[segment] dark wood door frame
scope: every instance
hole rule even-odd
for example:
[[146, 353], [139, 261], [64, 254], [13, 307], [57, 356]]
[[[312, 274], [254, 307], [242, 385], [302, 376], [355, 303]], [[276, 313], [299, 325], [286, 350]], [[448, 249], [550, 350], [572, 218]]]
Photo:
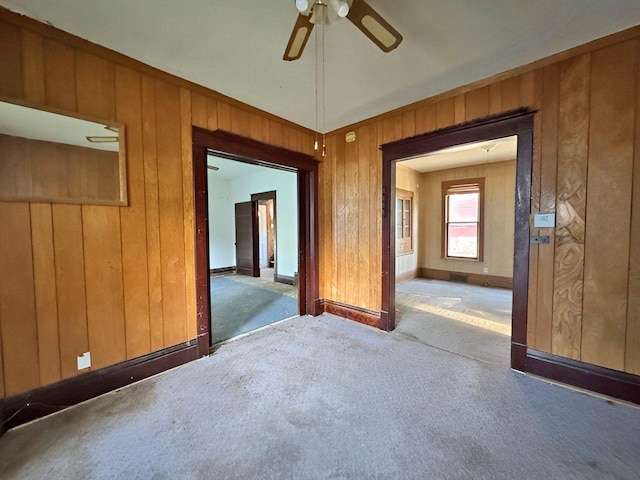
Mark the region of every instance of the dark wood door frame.
[[268, 191], [259, 193], [251, 194], [251, 202], [256, 201], [254, 202], [273, 200], [273, 220], [275, 237], [274, 240], [274, 281], [277, 281], [278, 276], [277, 253], [277, 210], [277, 204], [276, 191]]
[[382, 145], [383, 158], [382, 253], [382, 281], [381, 328], [392, 331], [395, 327], [395, 237], [392, 222], [395, 217], [395, 204], [396, 162], [425, 154], [456, 145], [500, 138], [517, 135], [517, 150], [515, 220], [513, 291], [511, 360], [512, 368], [525, 371], [526, 348], [530, 228], [532, 159], [533, 153], [533, 124], [535, 112], [523, 108], [398, 141]]
[[297, 173], [298, 199], [298, 219], [299, 311], [301, 315], [308, 314], [317, 315], [319, 284], [318, 276], [319, 272], [317, 248], [318, 240], [317, 217], [318, 163], [313, 156], [278, 147], [220, 130], [212, 131], [192, 126], [192, 147], [194, 179], [196, 296], [198, 355], [208, 355], [211, 340], [210, 329], [210, 298], [208, 244], [207, 158], [208, 152], [226, 158], [243, 162]]

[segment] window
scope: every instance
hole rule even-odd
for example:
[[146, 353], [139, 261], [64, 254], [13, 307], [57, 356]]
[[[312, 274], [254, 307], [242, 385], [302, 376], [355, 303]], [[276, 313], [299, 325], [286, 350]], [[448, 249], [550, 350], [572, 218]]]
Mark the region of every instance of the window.
[[399, 255], [409, 254], [413, 252], [413, 244], [412, 240], [413, 234], [413, 227], [412, 223], [413, 211], [413, 192], [397, 189], [396, 192], [396, 254]]
[[477, 260], [482, 260], [483, 214], [484, 178], [462, 180], [442, 182], [443, 222], [442, 256], [446, 258], [457, 258]]

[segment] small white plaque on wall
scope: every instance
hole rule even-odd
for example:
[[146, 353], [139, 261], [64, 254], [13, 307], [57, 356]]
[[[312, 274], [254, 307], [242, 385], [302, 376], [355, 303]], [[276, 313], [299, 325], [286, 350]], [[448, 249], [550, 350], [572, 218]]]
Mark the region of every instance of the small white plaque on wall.
[[539, 213], [534, 215], [534, 228], [555, 228], [555, 213]]

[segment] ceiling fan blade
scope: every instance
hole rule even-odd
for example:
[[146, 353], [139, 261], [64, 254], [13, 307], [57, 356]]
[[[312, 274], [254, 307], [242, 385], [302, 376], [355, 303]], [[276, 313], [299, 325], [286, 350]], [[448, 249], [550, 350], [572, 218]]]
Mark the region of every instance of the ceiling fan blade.
[[311, 21], [311, 15], [307, 16], [299, 14], [283, 56], [283, 60], [290, 61], [296, 60], [300, 58], [311, 33], [314, 25]]
[[364, 0], [353, 0], [347, 18], [382, 50], [385, 52], [389, 52], [397, 47], [401, 42], [403, 37]]

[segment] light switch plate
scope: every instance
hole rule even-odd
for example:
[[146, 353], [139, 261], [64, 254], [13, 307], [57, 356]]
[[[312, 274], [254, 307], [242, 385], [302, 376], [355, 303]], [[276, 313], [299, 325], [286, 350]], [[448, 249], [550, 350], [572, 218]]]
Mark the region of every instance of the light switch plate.
[[91, 365], [91, 356], [90, 352], [85, 352], [84, 354], [77, 357], [77, 368], [78, 370], [82, 370], [90, 367]]
[[555, 228], [555, 213], [539, 213], [534, 215], [534, 228]]

